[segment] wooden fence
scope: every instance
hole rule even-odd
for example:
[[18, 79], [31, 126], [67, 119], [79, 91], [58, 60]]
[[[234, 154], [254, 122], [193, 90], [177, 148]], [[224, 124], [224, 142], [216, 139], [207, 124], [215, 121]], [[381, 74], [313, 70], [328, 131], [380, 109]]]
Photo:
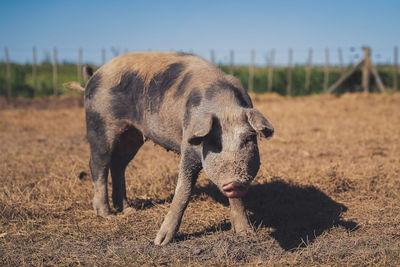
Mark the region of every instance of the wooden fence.
[[[362, 87], [367, 93], [369, 89], [369, 77], [371, 73], [375, 78], [380, 91], [384, 91], [384, 86], [378, 74], [376, 69], [373, 65], [369, 55], [370, 51], [369, 48], [364, 48], [364, 57], [359, 64], [355, 65], [348, 73], [344, 73], [344, 66], [342, 49], [338, 49], [338, 63], [335, 67], [340, 69], [343, 75], [333, 84], [329, 85], [330, 72], [331, 68], [330, 61], [330, 51], [327, 47], [324, 52], [325, 56], [325, 63], [323, 67], [323, 92], [331, 93], [346, 79], [353, 74], [356, 69], [362, 67]], [[266, 92], [272, 92], [274, 72], [275, 70], [275, 59], [276, 53], [273, 48], [269, 53], [268, 58], [266, 77], [267, 75]], [[305, 66], [305, 80], [304, 87], [307, 93], [311, 93], [311, 75], [313, 67], [313, 49], [309, 48], [307, 59]], [[288, 55], [286, 85], [286, 95], [292, 95], [293, 89], [292, 75], [294, 66], [293, 61], [293, 50], [289, 48]], [[9, 50], [5, 46], [4, 51], [6, 67], [6, 89], [8, 98], [12, 96], [12, 85], [11, 74], [12, 70], [10, 60]], [[247, 88], [249, 92], [254, 92], [255, 50], [251, 50], [249, 55], [248, 78]], [[58, 81], [58, 55], [57, 48], [54, 48], [52, 53], [53, 83], [53, 95], [59, 94]], [[38, 75], [37, 50], [34, 46], [32, 50], [32, 78], [35, 97], [38, 93]], [[398, 90], [398, 47], [396, 46], [393, 51], [393, 82], [392, 86], [393, 90]], [[78, 82], [83, 82], [81, 69], [83, 64], [83, 49], [79, 48], [77, 52], [77, 74], [76, 78]], [[229, 65], [228, 73], [234, 74], [235, 64], [235, 53], [232, 49], [229, 53]], [[215, 50], [210, 50], [210, 61], [214, 64], [216, 64]], [[104, 64], [106, 60], [106, 49], [101, 49], [101, 63]], [[367, 53], [365, 49], [368, 49]]]

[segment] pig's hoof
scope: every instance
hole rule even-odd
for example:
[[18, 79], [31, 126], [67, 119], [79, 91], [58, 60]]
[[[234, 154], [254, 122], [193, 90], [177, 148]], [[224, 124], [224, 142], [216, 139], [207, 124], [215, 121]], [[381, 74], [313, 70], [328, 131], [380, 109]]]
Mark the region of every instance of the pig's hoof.
[[97, 209], [96, 212], [97, 216], [104, 218], [107, 218], [113, 215], [111, 213], [110, 211], [106, 211]]
[[109, 208], [106, 207], [108, 206], [99, 206], [93, 205], [93, 207], [97, 215], [98, 216], [104, 218], [106, 218], [112, 215], [112, 214]]
[[167, 229], [163, 230], [165, 229], [161, 228], [158, 233], [154, 241], [155, 246], [156, 245], [160, 245], [163, 246], [167, 244], [171, 241], [175, 234], [175, 231], [174, 231]]
[[252, 234], [254, 233], [254, 229], [247, 223], [238, 223], [240, 224], [232, 225], [233, 231], [237, 234], [241, 236], [246, 236], [244, 235]]

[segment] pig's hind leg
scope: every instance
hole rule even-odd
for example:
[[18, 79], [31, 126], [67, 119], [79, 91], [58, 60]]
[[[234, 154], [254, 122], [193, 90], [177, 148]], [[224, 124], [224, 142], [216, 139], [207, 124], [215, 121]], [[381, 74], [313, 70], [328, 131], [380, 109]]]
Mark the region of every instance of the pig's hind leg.
[[112, 186], [112, 199], [114, 207], [117, 211], [126, 211], [130, 210], [126, 195], [125, 171], [128, 164], [133, 158], [137, 152], [144, 142], [142, 133], [134, 127], [130, 126], [131, 127], [125, 129], [116, 139], [114, 143], [111, 159], [111, 168]]
[[90, 109], [86, 109], [87, 131], [87, 138], [90, 145], [90, 161], [89, 163], [93, 182], [94, 190], [93, 207], [99, 217], [100, 216], [105, 218], [110, 216], [110, 209], [108, 200], [107, 181], [111, 156], [110, 146], [106, 134], [106, 126], [103, 117], [98, 113]]

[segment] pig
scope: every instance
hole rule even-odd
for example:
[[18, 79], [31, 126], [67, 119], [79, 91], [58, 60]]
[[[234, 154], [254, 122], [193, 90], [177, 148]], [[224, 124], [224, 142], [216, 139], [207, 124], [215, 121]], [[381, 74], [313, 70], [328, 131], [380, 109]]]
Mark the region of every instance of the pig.
[[164, 245], [170, 243], [179, 227], [198, 175], [202, 169], [209, 178], [229, 200], [232, 229], [238, 233], [246, 233], [252, 230], [247, 218], [242, 199], [259, 169], [260, 163], [257, 136], [263, 138], [271, 137], [274, 132], [273, 126], [258, 110], [254, 109], [250, 97], [237, 79], [224, 73], [206, 60], [192, 54], [177, 52], [143, 52], [124, 54], [109, 61], [93, 73], [88, 67], [85, 74], [90, 77], [85, 89], [75, 82], [67, 84], [68, 88], [84, 91], [86, 117], [87, 139], [90, 145], [90, 166], [94, 189], [93, 207], [99, 217], [111, 217], [107, 188], [107, 182], [109, 170], [112, 178], [112, 202], [116, 210], [122, 212], [130, 209], [127, 199], [125, 183], [125, 169], [147, 139], [164, 148], [180, 154], [179, 174], [174, 195], [169, 212], [167, 213], [154, 241], [155, 245]]

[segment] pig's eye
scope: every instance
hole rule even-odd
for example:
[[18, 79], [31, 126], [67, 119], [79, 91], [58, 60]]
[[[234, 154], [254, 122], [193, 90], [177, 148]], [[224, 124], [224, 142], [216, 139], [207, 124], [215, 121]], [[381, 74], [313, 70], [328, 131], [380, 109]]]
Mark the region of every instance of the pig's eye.
[[256, 141], [256, 136], [257, 138], [256, 134], [252, 134], [252, 135], [247, 136], [244, 141], [244, 143], [243, 141], [244, 145], [251, 144], [251, 143], [255, 143]]

